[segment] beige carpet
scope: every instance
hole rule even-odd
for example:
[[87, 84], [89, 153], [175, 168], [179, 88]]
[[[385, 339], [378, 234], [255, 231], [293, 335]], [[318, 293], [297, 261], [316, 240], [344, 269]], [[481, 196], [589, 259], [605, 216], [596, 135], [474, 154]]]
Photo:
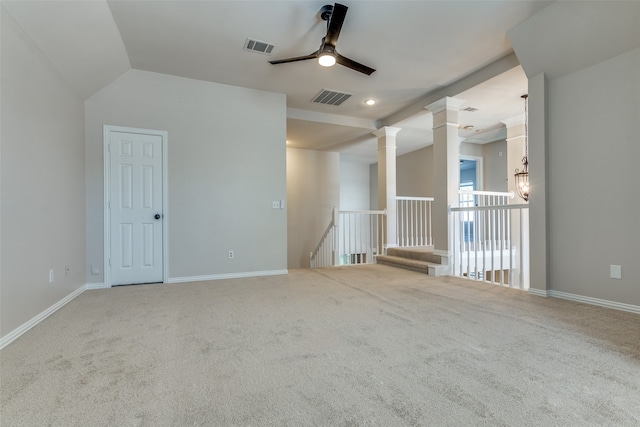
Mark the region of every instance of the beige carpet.
[[221, 426], [398, 426], [469, 425], [558, 426], [640, 425], [640, 315], [559, 300], [535, 297], [519, 291], [456, 279], [436, 278], [379, 265], [309, 271], [301, 270], [282, 276], [167, 285], [146, 285], [87, 291], [1, 352], [1, 426], [173, 426], [196, 425]]

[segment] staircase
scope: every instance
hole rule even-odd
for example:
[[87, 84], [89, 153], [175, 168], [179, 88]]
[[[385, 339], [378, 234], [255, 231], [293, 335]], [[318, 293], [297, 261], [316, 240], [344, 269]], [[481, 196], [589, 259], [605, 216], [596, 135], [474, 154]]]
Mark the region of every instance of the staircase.
[[387, 248], [387, 255], [379, 255], [376, 257], [377, 263], [394, 267], [401, 268], [426, 274], [434, 276], [441, 276], [449, 274], [449, 269], [448, 265], [441, 265], [441, 256], [433, 254], [433, 246], [416, 246], [414, 247], [405, 247]]

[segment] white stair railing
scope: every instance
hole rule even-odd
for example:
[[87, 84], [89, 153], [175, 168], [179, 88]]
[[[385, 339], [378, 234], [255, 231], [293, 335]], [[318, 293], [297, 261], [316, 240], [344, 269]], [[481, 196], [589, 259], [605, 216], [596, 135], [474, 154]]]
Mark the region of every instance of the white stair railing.
[[337, 211], [335, 207], [333, 207], [331, 219], [317, 246], [310, 254], [310, 268], [317, 268], [336, 265], [338, 257], [336, 251], [337, 244], [338, 239], [337, 234]]
[[474, 190], [459, 190], [459, 207], [480, 206], [500, 206], [509, 204], [509, 200], [513, 199], [515, 195], [513, 192], [478, 191]]
[[386, 226], [386, 211], [339, 211], [339, 265], [366, 264], [370, 264], [375, 263], [375, 257], [385, 251], [384, 230]]
[[483, 206], [470, 206], [451, 208], [451, 239], [453, 246], [451, 261], [451, 275], [486, 281], [496, 284], [523, 289], [529, 289], [529, 241], [528, 204], [505, 204], [495, 205], [490, 204]]
[[331, 220], [314, 251], [310, 253], [310, 268], [319, 268], [340, 265], [367, 264], [375, 263], [375, 257], [379, 254], [384, 253], [386, 249], [385, 233], [386, 229], [386, 211], [339, 211], [334, 207]]
[[433, 245], [431, 222], [432, 218], [432, 203], [434, 199], [430, 197], [410, 197], [398, 196], [396, 200], [397, 242], [398, 246], [420, 246]]

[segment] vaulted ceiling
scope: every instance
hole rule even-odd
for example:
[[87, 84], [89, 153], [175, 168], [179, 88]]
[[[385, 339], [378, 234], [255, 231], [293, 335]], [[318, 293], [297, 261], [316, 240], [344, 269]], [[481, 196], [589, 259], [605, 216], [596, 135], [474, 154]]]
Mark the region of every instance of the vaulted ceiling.
[[[333, 150], [358, 156], [365, 161], [375, 161], [375, 140], [371, 132], [382, 126], [396, 126], [403, 129], [397, 136], [399, 154], [431, 144], [431, 117], [425, 106], [444, 96], [456, 96], [466, 101], [465, 107], [475, 107], [476, 112], [461, 112], [460, 125], [474, 128], [459, 134], [468, 142], [485, 143], [505, 137], [502, 121], [522, 113], [521, 95], [527, 91], [527, 78], [513, 51], [508, 32], [552, 3], [538, 0], [506, 1], [396, 1], [342, 0], [348, 10], [336, 48], [341, 54], [377, 70], [369, 76], [338, 65], [326, 69], [313, 60], [277, 65], [269, 65], [269, 60], [309, 54], [317, 50], [326, 31], [326, 22], [319, 19], [318, 12], [327, 2], [323, 0], [275, 1], [3, 1], [2, 5], [82, 97], [87, 99], [131, 68], [287, 94], [288, 120], [287, 138], [291, 147]], [[339, 106], [317, 104], [310, 101], [323, 88], [348, 93], [352, 96]], [[275, 45], [270, 55], [243, 50], [247, 38]], [[366, 106], [363, 101], [370, 98], [378, 102], [373, 106]]]

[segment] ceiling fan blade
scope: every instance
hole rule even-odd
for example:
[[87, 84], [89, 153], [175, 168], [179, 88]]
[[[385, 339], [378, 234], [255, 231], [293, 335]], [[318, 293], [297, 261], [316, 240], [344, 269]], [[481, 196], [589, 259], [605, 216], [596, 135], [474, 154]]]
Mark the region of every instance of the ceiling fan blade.
[[325, 44], [331, 45], [335, 47], [337, 43], [340, 32], [344, 22], [348, 7], [338, 3], [335, 3], [330, 19], [327, 26], [328, 27], [327, 32], [325, 39]]
[[339, 64], [368, 75], [372, 75], [371, 74], [376, 71], [376, 70], [364, 65], [345, 57], [341, 55], [336, 52], [336, 62]]
[[308, 55], [277, 60], [269, 61], [272, 64], [278, 64], [287, 63], [317, 58], [318, 56], [319, 51], [317, 51], [313, 53]]

